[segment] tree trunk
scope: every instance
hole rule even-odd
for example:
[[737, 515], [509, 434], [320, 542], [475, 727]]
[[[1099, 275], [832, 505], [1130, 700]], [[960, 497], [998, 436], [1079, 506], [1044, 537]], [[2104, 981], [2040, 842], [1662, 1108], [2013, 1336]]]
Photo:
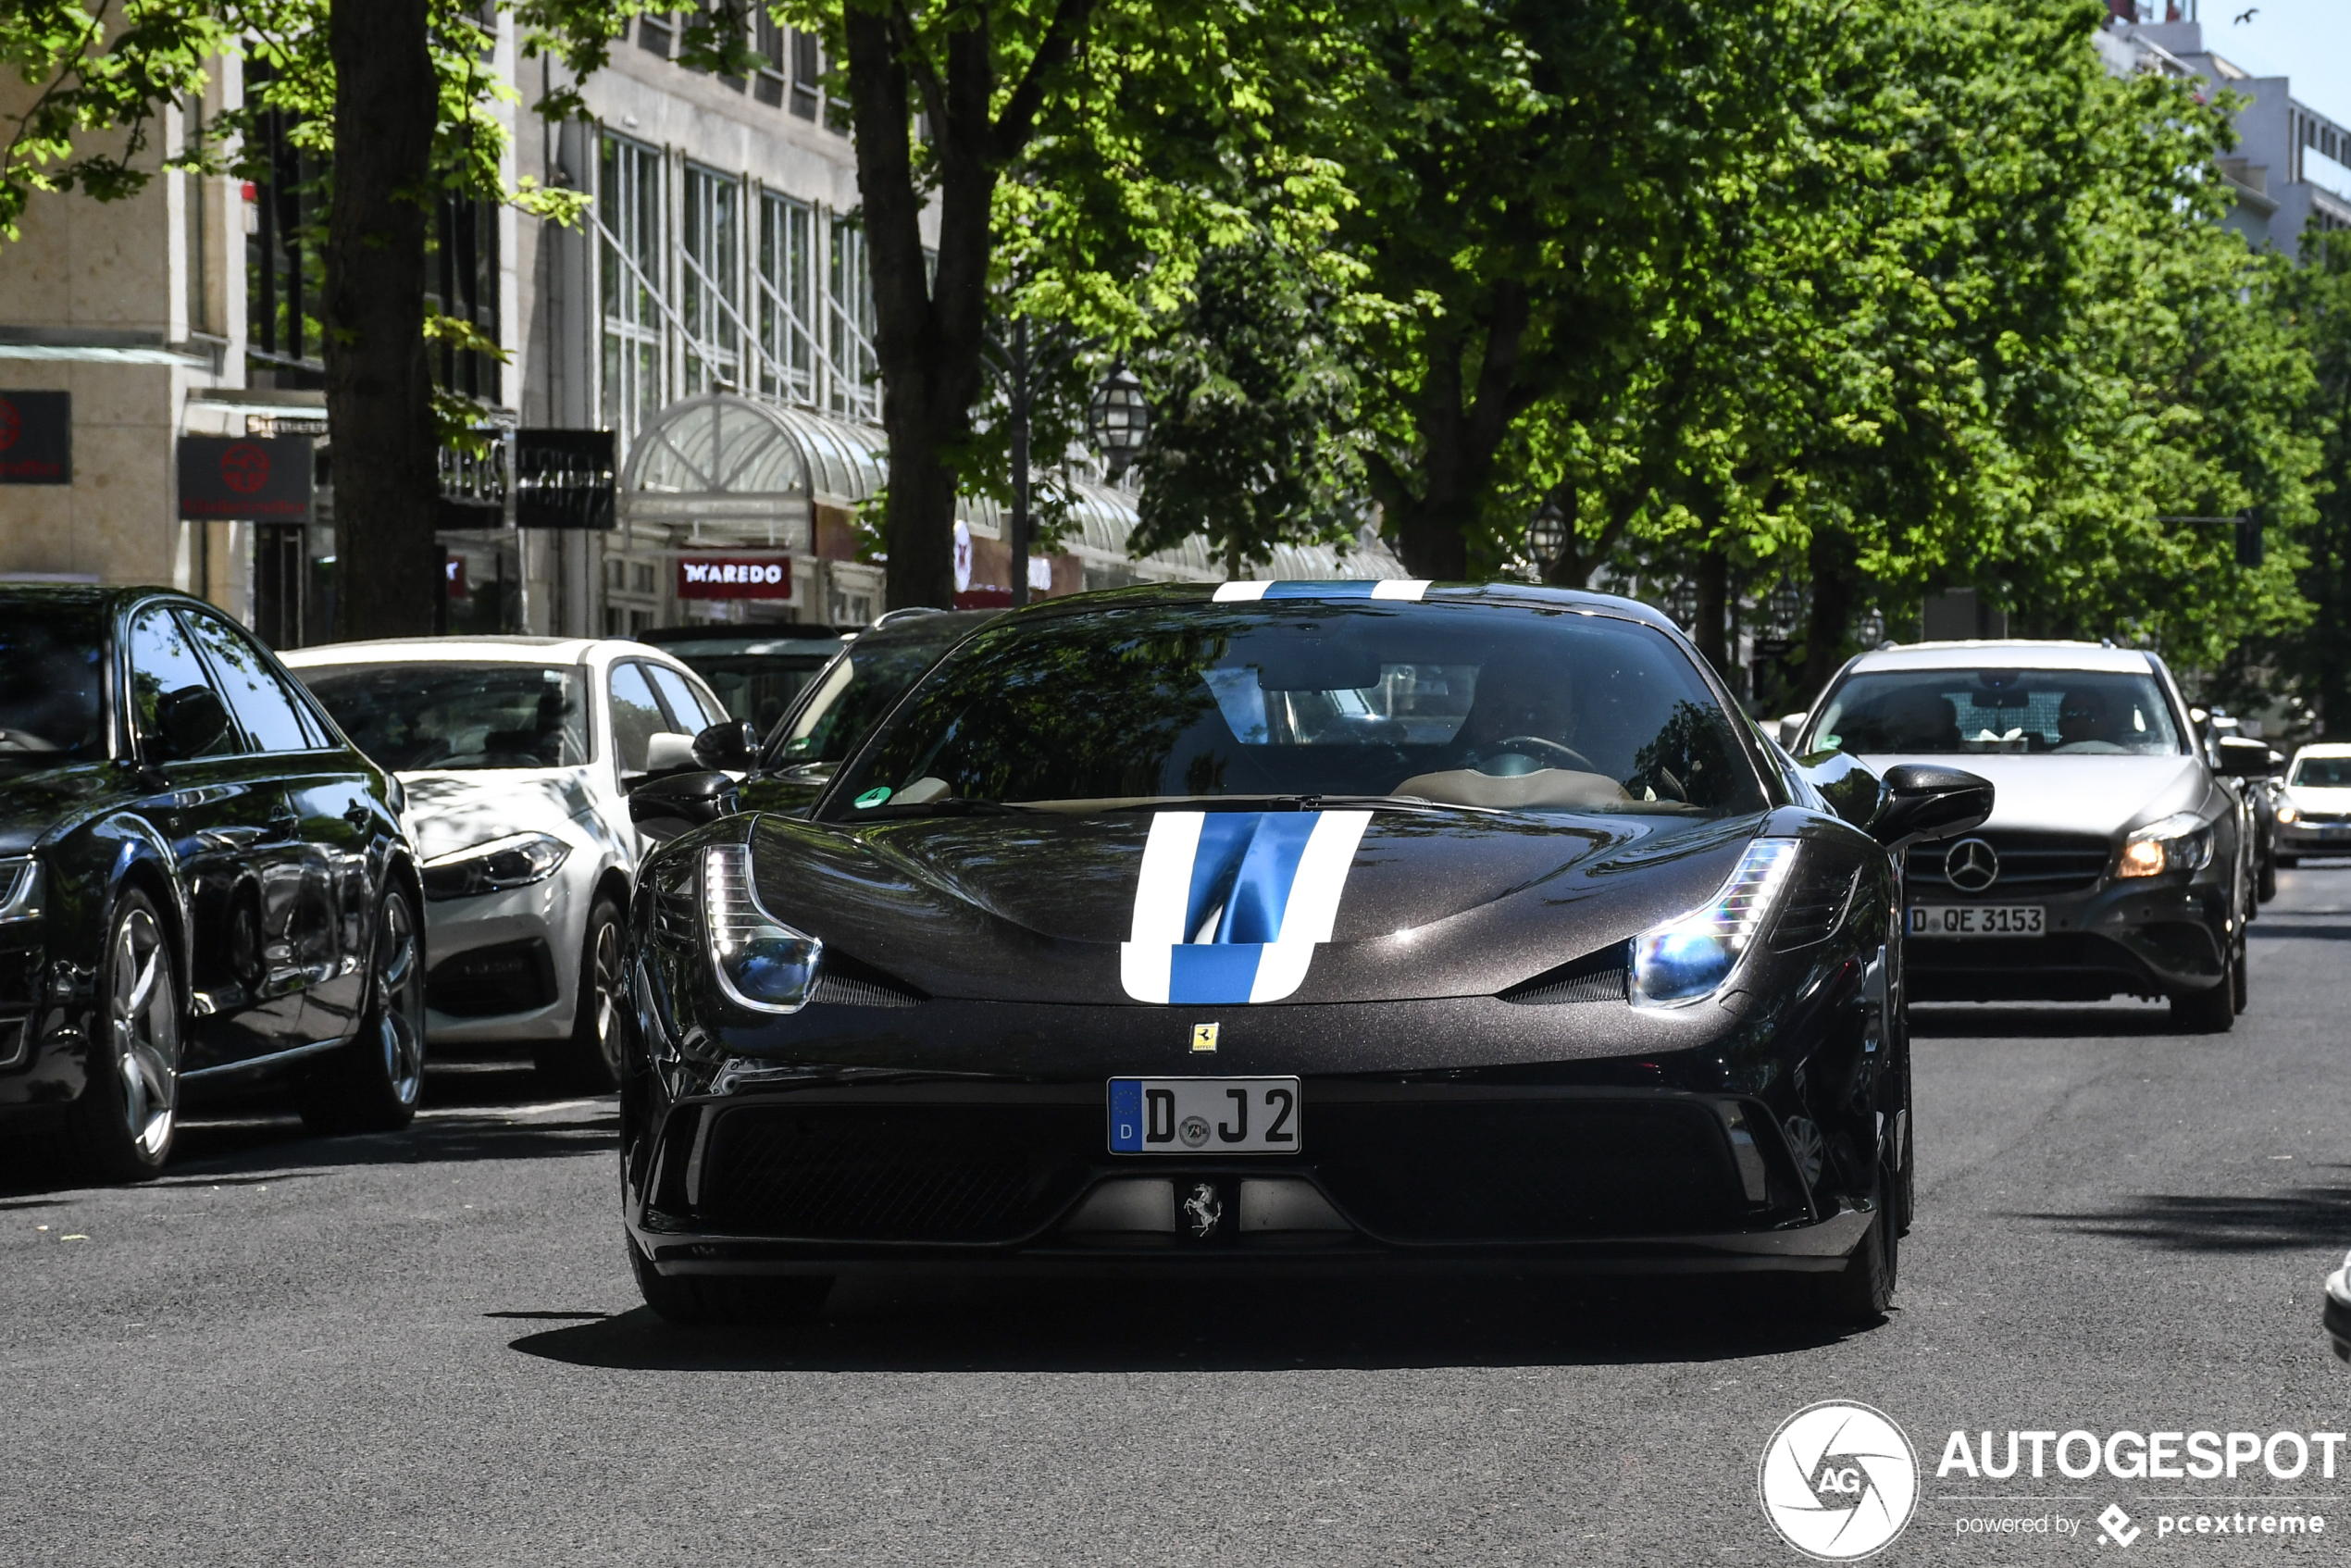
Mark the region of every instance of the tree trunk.
[[1852, 540], [1840, 530], [1822, 528], [1814, 530], [1809, 552], [1811, 584], [1810, 614], [1806, 630], [1801, 699], [1809, 707], [1843, 663], [1853, 625], [1858, 584]]
[[1717, 545], [1699, 550], [1694, 561], [1696, 597], [1692, 641], [1722, 678], [1736, 689], [1730, 662], [1728, 611], [1728, 562], [1726, 554]]
[[338, 81], [330, 203], [325, 255], [327, 397], [336, 504], [338, 638], [431, 635], [444, 587], [435, 528], [439, 495], [438, 446], [423, 327], [431, 142], [438, 112], [436, 80], [429, 53], [426, 0], [371, 0], [330, 7], [330, 44]]
[[1476, 382], [1469, 386], [1463, 369], [1474, 329], [1434, 330], [1427, 341], [1427, 365], [1414, 417], [1420, 460], [1412, 479], [1389, 467], [1374, 489], [1386, 513], [1395, 518], [1400, 556], [1414, 577], [1444, 580], [1468, 577], [1467, 534], [1479, 519], [1500, 445], [1526, 399], [1517, 374], [1531, 307], [1523, 284], [1499, 285], [1484, 314]]

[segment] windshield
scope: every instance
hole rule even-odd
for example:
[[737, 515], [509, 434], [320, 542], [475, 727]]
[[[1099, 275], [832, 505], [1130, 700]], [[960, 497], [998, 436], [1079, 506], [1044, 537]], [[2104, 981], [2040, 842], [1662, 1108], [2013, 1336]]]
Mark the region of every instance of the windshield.
[[578, 669], [514, 663], [400, 663], [306, 666], [296, 671], [354, 742], [379, 765], [391, 770], [536, 768], [583, 765], [589, 753], [581, 678]]
[[747, 642], [741, 640], [665, 642], [663, 648], [684, 662], [703, 678], [733, 718], [752, 722], [763, 737], [770, 731], [817, 673], [841, 650], [839, 637], [818, 639], [794, 638]]
[[98, 616], [12, 605], [8, 616], [0, 618], [0, 768], [46, 767], [103, 757], [106, 753], [103, 702], [105, 635]]
[[1977, 670], [1885, 671], [1857, 673], [1833, 692], [1814, 725], [1807, 750], [1893, 754], [2177, 754], [2182, 749], [2179, 733], [2159, 685], [2151, 674], [1989, 668]]
[[2289, 784], [2311, 788], [2351, 788], [2351, 755], [2298, 758]]
[[895, 713], [825, 809], [835, 818], [985, 802], [1098, 811], [1207, 797], [1378, 797], [1494, 809], [1703, 815], [1760, 810], [1762, 793], [1726, 716], [1683, 653], [1659, 630], [1610, 617], [1549, 609], [1300, 600], [1241, 604], [1154, 604], [1000, 623], [963, 644]]
[[901, 636], [893, 639], [858, 639], [822, 677], [822, 681], [781, 734], [771, 738], [775, 749], [768, 764], [778, 768], [837, 764], [846, 760], [883, 715], [936, 663], [953, 637]]

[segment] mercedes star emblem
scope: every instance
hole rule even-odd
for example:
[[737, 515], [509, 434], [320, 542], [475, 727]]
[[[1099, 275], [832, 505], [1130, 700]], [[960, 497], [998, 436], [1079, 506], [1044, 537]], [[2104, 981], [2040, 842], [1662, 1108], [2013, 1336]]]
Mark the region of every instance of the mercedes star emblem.
[[1997, 878], [1999, 872], [1998, 857], [1991, 845], [1982, 838], [1968, 838], [1956, 842], [1947, 853], [1945, 864], [1946, 877], [1951, 886], [1964, 892], [1980, 893], [1989, 889]]

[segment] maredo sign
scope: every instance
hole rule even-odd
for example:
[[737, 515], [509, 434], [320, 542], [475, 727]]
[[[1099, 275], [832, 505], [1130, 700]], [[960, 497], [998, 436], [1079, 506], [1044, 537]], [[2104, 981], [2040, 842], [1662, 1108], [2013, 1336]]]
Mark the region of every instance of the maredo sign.
[[679, 600], [790, 600], [793, 591], [790, 561], [788, 557], [695, 556], [678, 560], [676, 593]]

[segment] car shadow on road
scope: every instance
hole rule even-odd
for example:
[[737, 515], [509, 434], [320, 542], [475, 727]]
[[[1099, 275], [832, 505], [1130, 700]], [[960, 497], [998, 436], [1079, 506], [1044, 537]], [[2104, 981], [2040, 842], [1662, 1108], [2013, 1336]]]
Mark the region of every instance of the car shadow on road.
[[1912, 1039], [2124, 1038], [2175, 1030], [2167, 1006], [2159, 1003], [2122, 1002], [2096, 1003], [1912, 1003], [1909, 1016]]
[[2265, 1195], [2145, 1194], [2104, 1212], [2025, 1213], [2018, 1216], [2084, 1233], [2139, 1241], [2163, 1251], [2208, 1253], [2252, 1252], [2351, 1246], [2351, 1186], [2318, 1186]]
[[1803, 1352], [1843, 1338], [1768, 1282], [1678, 1280], [1570, 1288], [1538, 1282], [1353, 1280], [1300, 1283], [1085, 1281], [899, 1285], [879, 1295], [840, 1287], [817, 1320], [727, 1328], [678, 1328], [641, 1308], [615, 1316], [533, 1333], [511, 1341], [516, 1351], [571, 1365], [627, 1371], [1164, 1372], [1704, 1363]]
[[[429, 1072], [422, 1110], [410, 1126], [399, 1132], [322, 1138], [308, 1132], [284, 1094], [256, 1097], [214, 1114], [193, 1114], [182, 1120], [170, 1163], [151, 1186], [227, 1186], [299, 1180], [335, 1167], [611, 1155], [618, 1149], [616, 1099], [529, 1100], [535, 1083], [528, 1068], [487, 1072], [465, 1064]], [[0, 1200], [84, 1188], [86, 1180], [0, 1151]]]

